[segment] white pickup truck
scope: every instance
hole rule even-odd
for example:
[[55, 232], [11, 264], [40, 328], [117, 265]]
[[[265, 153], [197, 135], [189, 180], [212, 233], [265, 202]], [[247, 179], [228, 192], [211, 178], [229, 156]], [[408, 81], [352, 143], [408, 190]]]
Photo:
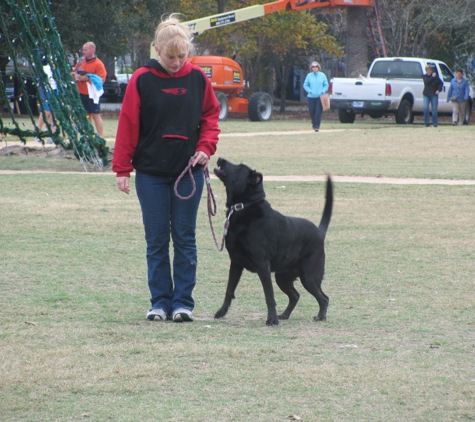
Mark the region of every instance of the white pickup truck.
[[[415, 115], [423, 114], [423, 93], [424, 84], [422, 78], [426, 65], [431, 64], [445, 84], [439, 95], [438, 110], [438, 115], [452, 115], [452, 104], [446, 100], [451, 81], [454, 75], [446, 64], [440, 61], [422, 58], [404, 58], [379, 58], [374, 60], [366, 77], [352, 78], [331, 78], [329, 91], [332, 109], [338, 109], [340, 123], [353, 123], [357, 114], [362, 116], [366, 114], [374, 118], [379, 118], [393, 113], [397, 123], [402, 124], [412, 123]], [[469, 102], [466, 109], [465, 124], [468, 124], [473, 104], [473, 91], [471, 88]]]

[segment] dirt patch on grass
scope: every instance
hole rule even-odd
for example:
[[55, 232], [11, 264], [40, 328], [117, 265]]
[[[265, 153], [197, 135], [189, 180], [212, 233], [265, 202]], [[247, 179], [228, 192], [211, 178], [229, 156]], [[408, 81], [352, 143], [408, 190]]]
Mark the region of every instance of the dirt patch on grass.
[[39, 144], [35, 145], [29, 144], [25, 145], [14, 142], [16, 143], [11, 143], [4, 147], [0, 149], [0, 156], [21, 156], [42, 157], [46, 157], [66, 158], [66, 156], [74, 156], [71, 151], [65, 151], [62, 147], [54, 145], [44, 145]]

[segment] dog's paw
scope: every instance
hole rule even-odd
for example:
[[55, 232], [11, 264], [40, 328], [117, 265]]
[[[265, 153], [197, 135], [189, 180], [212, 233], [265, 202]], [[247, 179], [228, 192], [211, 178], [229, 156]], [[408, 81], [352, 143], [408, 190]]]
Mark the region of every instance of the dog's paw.
[[279, 325], [279, 319], [277, 317], [267, 318], [266, 325], [269, 326], [275, 326]]
[[278, 315], [278, 319], [281, 320], [287, 320], [289, 319], [289, 315], [287, 315], [283, 313], [283, 314]]
[[224, 309], [222, 308], [216, 312], [214, 316], [215, 319], [219, 319], [223, 318], [226, 314], [227, 313], [227, 309]]
[[315, 316], [313, 319], [314, 322], [326, 321], [326, 316], [322, 316], [318, 315], [320, 316]]

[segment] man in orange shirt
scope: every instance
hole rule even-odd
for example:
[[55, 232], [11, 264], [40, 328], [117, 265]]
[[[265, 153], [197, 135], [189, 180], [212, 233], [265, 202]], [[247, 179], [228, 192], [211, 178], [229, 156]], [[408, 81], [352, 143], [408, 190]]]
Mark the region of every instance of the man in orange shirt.
[[98, 135], [103, 138], [103, 122], [100, 113], [100, 102], [96, 104], [93, 99], [89, 98], [89, 93], [87, 85], [89, 78], [86, 74], [96, 74], [101, 78], [103, 83], [105, 82], [107, 74], [105, 67], [102, 61], [95, 56], [96, 45], [92, 42], [88, 42], [83, 45], [83, 50], [84, 59], [76, 64], [73, 70], [78, 89], [83, 105], [89, 116], [89, 120], [93, 119]]

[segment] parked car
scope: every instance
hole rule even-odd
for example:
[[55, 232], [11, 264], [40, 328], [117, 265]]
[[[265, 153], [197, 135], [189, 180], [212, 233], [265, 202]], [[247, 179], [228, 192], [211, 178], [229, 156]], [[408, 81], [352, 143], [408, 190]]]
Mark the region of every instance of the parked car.
[[[434, 67], [436, 72], [444, 82], [444, 86], [439, 95], [438, 115], [452, 115], [452, 105], [447, 100], [447, 93], [454, 75], [446, 64], [437, 60], [421, 58], [379, 58], [374, 60], [366, 77], [352, 78], [332, 78], [329, 90], [332, 108], [338, 110], [340, 123], [353, 123], [357, 114], [362, 116], [366, 114], [374, 118], [379, 118], [394, 113], [397, 124], [404, 124], [413, 123], [414, 116], [423, 114], [423, 91], [424, 85], [422, 76], [425, 72], [425, 66], [430, 65]], [[473, 104], [473, 90], [471, 89], [465, 117], [465, 124], [468, 124]]]
[[122, 101], [123, 97], [124, 97], [128, 82], [131, 76], [131, 74], [125, 73], [123, 74], [116, 74], [116, 79], [119, 85], [120, 90], [119, 95], [119, 100]]
[[102, 101], [106, 100], [109, 102], [117, 102], [119, 98], [120, 94], [120, 88], [118, 83], [114, 76], [110, 77], [108, 76], [105, 81], [103, 85], [104, 94], [101, 98]]
[[[7, 64], [5, 70], [1, 75], [3, 83], [5, 87], [7, 97], [11, 103], [11, 107], [15, 113], [24, 114], [28, 114], [28, 108], [23, 94], [21, 90], [21, 82], [18, 77], [13, 61], [10, 60]], [[17, 56], [17, 62], [18, 70], [21, 72], [23, 85], [28, 96], [28, 105], [33, 115], [37, 116], [39, 114], [37, 96], [37, 87], [35, 81], [36, 79], [29, 63], [26, 59], [21, 56]], [[4, 111], [8, 110], [7, 104], [4, 104]]]

